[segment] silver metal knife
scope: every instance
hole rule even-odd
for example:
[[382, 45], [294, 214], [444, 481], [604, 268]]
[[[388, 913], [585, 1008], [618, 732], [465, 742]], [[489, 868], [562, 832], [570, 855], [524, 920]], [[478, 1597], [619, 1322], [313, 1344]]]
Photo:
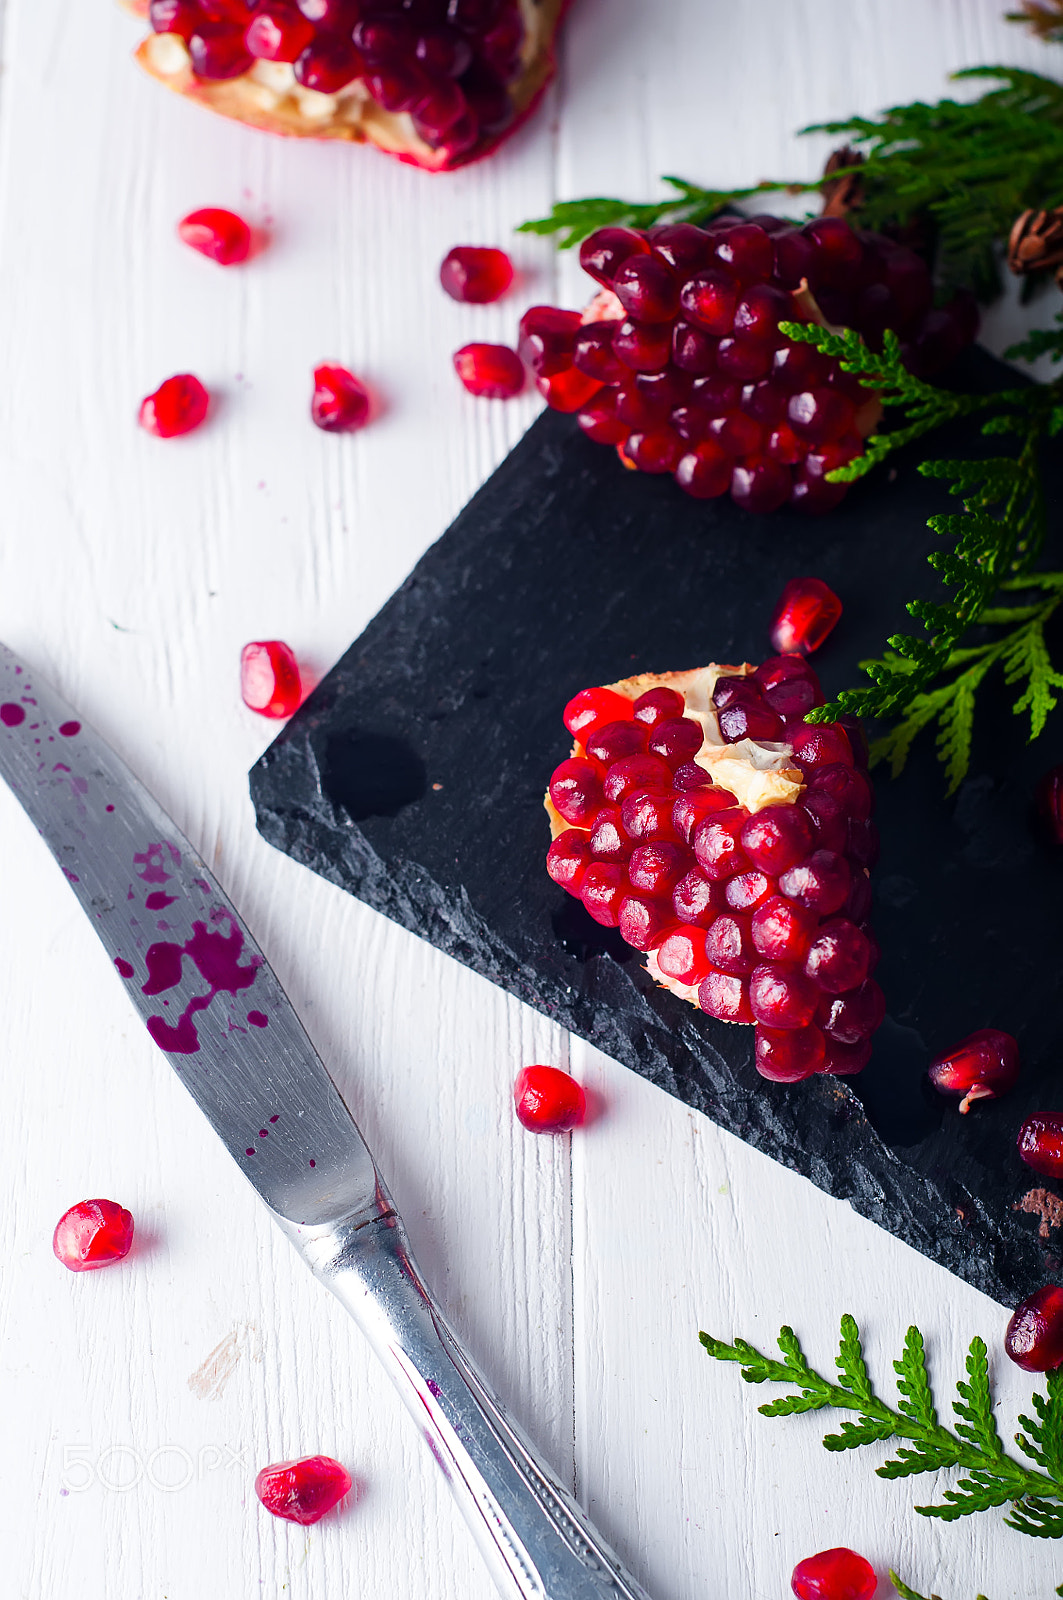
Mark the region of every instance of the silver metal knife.
[[269, 966], [236, 912], [188, 841], [113, 751], [35, 671], [0, 644], [0, 771], [51, 850], [103, 943], [133, 1005], [232, 1156], [312, 1270], [346, 1307], [375, 1348], [445, 1476], [506, 1600], [649, 1600], [512, 1421], [447, 1324], [412, 1259], [404, 1227], [364, 1140]]

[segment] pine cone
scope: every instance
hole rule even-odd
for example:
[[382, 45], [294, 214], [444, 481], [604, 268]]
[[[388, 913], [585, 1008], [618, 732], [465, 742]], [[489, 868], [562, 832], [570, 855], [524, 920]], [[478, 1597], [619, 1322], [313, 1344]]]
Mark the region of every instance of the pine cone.
[[1021, 12], [1007, 13], [1007, 19], [1025, 24], [1039, 37], [1046, 42], [1063, 39], [1063, 0], [1021, 0], [1022, 8]]
[[850, 212], [861, 209], [864, 199], [864, 185], [861, 173], [849, 171], [840, 177], [833, 177], [833, 173], [864, 165], [865, 158], [856, 148], [846, 146], [834, 151], [826, 162], [821, 190], [823, 197], [822, 216], [846, 217]]
[[1011, 231], [1008, 244], [1008, 266], [1013, 273], [1020, 275], [1063, 267], [1063, 207], [1048, 211], [1027, 210], [1018, 217]]

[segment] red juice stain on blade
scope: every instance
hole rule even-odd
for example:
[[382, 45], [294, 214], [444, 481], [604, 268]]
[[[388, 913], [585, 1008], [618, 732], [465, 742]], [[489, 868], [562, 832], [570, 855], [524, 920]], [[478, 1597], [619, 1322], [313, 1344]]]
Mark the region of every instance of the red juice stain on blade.
[[164, 941], [153, 944], [146, 952], [149, 979], [142, 989], [143, 994], [154, 995], [174, 987], [181, 981], [183, 959], [188, 955], [209, 986], [208, 993], [191, 997], [176, 1024], [170, 1024], [161, 1016], [150, 1016], [147, 1021], [148, 1032], [161, 1048], [172, 1053], [189, 1054], [197, 1052], [201, 1046], [192, 1018], [196, 1012], [207, 1009], [219, 993], [235, 994], [252, 987], [263, 959], [255, 955], [248, 964], [241, 965], [238, 959], [244, 945], [244, 935], [226, 912], [214, 913], [215, 921], [227, 920], [231, 928], [227, 934], [209, 931], [204, 922], [194, 922], [192, 937], [182, 945]]
[[74, 737], [80, 732], [81, 726], [80, 722], [74, 720], [70, 720], [59, 725], [59, 733], [65, 737]]
[[0, 721], [5, 726], [13, 728], [25, 721], [25, 710], [19, 705], [12, 702], [6, 702], [0, 705]]
[[257, 1028], [265, 1028], [268, 1024], [268, 1017], [260, 1011], [254, 1010], [247, 1013], [247, 1020], [249, 1024]]
[[162, 910], [176, 902], [176, 897], [170, 896], [163, 891], [156, 891], [149, 894], [146, 899], [146, 907], [151, 910]]
[[114, 966], [123, 978], [128, 979], [134, 975], [134, 969], [131, 963], [127, 960], [119, 956], [114, 959]]

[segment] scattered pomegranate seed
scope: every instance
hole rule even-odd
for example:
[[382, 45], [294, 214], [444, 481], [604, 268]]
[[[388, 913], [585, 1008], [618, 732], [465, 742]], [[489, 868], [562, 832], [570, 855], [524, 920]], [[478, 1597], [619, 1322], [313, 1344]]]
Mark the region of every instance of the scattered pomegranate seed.
[[209, 405], [209, 394], [197, 377], [190, 374], [177, 374], [165, 380], [156, 391], [142, 400], [139, 412], [139, 423], [145, 430], [159, 438], [171, 438], [191, 432], [205, 421]]
[[1063, 844], [1063, 766], [1056, 766], [1045, 774], [1038, 785], [1036, 795], [1038, 809], [1047, 824], [1052, 836], [1057, 843]]
[[842, 615], [842, 603], [825, 582], [816, 578], [798, 578], [787, 583], [772, 618], [769, 635], [772, 646], [778, 653], [799, 652], [808, 655], [820, 648]]
[[134, 1225], [131, 1213], [112, 1201], [105, 1199], [93, 1199], [80, 1202], [64, 1212], [53, 1233], [53, 1250], [58, 1260], [71, 1271], [80, 1272], [104, 1267], [125, 1257], [133, 1243]]
[[927, 1071], [932, 1085], [942, 1093], [963, 1095], [958, 1109], [965, 1114], [975, 1100], [996, 1098], [1014, 1087], [1019, 1071], [1019, 1057], [1017, 1041], [1010, 1035], [997, 1029], [983, 1029], [972, 1033], [948, 1053], [933, 1061]]
[[223, 266], [236, 264], [247, 260], [251, 245], [251, 232], [247, 223], [233, 212], [219, 208], [205, 208], [190, 213], [179, 222], [177, 231], [182, 241], [196, 251]]
[[311, 403], [311, 417], [316, 426], [325, 431], [334, 432], [353, 432], [364, 426], [369, 419], [370, 397], [364, 385], [348, 369], [336, 364], [321, 364], [314, 368], [314, 388]]
[[458, 246], [450, 250], [440, 266], [440, 280], [444, 289], [455, 301], [478, 304], [496, 301], [510, 288], [513, 280], [513, 268], [509, 256], [500, 249], [489, 247]]
[[270, 1465], [260, 1470], [255, 1479], [255, 1492], [263, 1506], [274, 1516], [306, 1526], [315, 1523], [344, 1498], [352, 1489], [352, 1476], [341, 1463], [323, 1454]]
[[495, 399], [512, 398], [521, 392], [525, 383], [525, 369], [518, 354], [510, 347], [485, 343], [471, 343], [458, 350], [453, 357], [453, 365], [464, 387], [474, 396]]
[[1063, 1114], [1050, 1112], [1033, 1114], [1025, 1119], [1020, 1128], [1017, 1140], [1018, 1153], [1024, 1162], [1042, 1175], [1053, 1177], [1063, 1176]]
[[514, 1088], [516, 1115], [523, 1126], [531, 1132], [544, 1133], [566, 1132], [583, 1121], [586, 1111], [586, 1098], [583, 1088], [568, 1074], [552, 1066], [536, 1064], [525, 1068], [518, 1074]]
[[1005, 1348], [1010, 1358], [1028, 1372], [1046, 1372], [1063, 1365], [1063, 1288], [1048, 1284], [1028, 1297], [1017, 1307], [1010, 1320], [1005, 1334]]
[[248, 708], [266, 717], [278, 719], [290, 717], [302, 702], [302, 692], [299, 671], [295, 655], [287, 644], [275, 640], [250, 642], [241, 650], [241, 695]]
[[794, 1568], [791, 1579], [791, 1587], [798, 1600], [871, 1600], [879, 1583], [873, 1568], [864, 1557], [845, 1547], [836, 1547], [806, 1558]]

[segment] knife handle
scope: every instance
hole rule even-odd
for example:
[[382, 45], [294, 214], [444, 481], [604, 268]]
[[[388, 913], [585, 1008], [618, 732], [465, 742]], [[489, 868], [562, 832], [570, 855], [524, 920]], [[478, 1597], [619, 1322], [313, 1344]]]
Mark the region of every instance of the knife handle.
[[287, 1230], [314, 1270], [350, 1312], [378, 1354], [441, 1467], [505, 1600], [650, 1600], [643, 1588], [628, 1574], [570, 1494], [544, 1464], [504, 1410], [435, 1305], [412, 1258], [401, 1221], [395, 1213], [366, 1218], [364, 1213], [332, 1228]]

